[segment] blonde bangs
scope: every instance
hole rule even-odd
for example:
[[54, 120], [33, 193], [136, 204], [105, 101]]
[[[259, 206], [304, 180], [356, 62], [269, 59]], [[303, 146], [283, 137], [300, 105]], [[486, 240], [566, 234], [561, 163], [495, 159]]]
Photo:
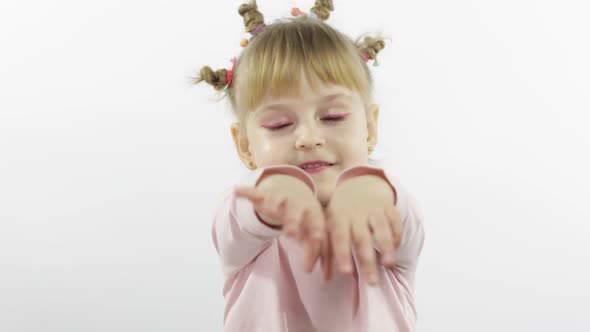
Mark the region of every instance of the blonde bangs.
[[[281, 96], [296, 97], [300, 95], [299, 84], [301, 79], [307, 79], [311, 87], [316, 91], [318, 81], [327, 84], [339, 85], [353, 91], [359, 92], [365, 99], [369, 97], [371, 80], [369, 71], [353, 41], [341, 33], [333, 29], [324, 23], [316, 20], [296, 18], [284, 23], [269, 25], [264, 32], [254, 38], [247, 47], [238, 61], [235, 78], [238, 83], [240, 94], [244, 93], [240, 99], [246, 103], [246, 109], [251, 112], [260, 104], [268, 91], [275, 97]], [[244, 81], [240, 80], [240, 73], [245, 72]]]

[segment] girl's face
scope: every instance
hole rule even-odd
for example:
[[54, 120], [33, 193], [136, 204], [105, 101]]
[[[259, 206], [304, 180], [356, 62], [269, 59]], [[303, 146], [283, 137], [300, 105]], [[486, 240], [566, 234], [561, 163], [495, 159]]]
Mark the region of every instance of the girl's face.
[[244, 162], [254, 161], [258, 167], [287, 164], [299, 167], [306, 162], [318, 160], [334, 164], [321, 171], [305, 170], [313, 178], [316, 185], [318, 199], [324, 205], [328, 204], [336, 178], [344, 169], [359, 165], [368, 165], [368, 146], [375, 147], [378, 112], [378, 105], [371, 105], [367, 110], [360, 95], [343, 87], [334, 85], [325, 85], [317, 81], [317, 93], [313, 91], [307, 80], [303, 79], [301, 83], [301, 97], [275, 97], [267, 94], [258, 108], [248, 114], [244, 120], [246, 128], [246, 139], [238, 133], [242, 130], [236, 123], [231, 128], [239, 155]]

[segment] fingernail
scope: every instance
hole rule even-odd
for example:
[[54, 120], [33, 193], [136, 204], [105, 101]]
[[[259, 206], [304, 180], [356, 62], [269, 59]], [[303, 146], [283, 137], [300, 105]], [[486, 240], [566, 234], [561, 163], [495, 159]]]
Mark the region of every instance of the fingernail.
[[343, 267], [343, 271], [346, 273], [348, 273], [352, 272], [352, 266], [349, 264], [345, 264]]

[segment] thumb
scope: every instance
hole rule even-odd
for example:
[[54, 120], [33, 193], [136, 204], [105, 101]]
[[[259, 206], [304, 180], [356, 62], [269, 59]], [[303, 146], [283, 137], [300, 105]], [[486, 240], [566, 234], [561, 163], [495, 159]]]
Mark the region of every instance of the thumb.
[[252, 203], [257, 204], [263, 201], [264, 199], [263, 195], [255, 188], [242, 186], [240, 187], [236, 187], [234, 190], [235, 196], [245, 198], [252, 202]]

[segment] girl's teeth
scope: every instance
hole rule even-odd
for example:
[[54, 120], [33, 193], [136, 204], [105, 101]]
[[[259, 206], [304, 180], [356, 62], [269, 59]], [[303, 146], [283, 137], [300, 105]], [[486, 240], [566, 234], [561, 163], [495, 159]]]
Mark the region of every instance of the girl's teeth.
[[302, 167], [304, 168], [317, 168], [323, 166], [328, 166], [328, 164], [314, 164], [312, 165], [308, 165]]

